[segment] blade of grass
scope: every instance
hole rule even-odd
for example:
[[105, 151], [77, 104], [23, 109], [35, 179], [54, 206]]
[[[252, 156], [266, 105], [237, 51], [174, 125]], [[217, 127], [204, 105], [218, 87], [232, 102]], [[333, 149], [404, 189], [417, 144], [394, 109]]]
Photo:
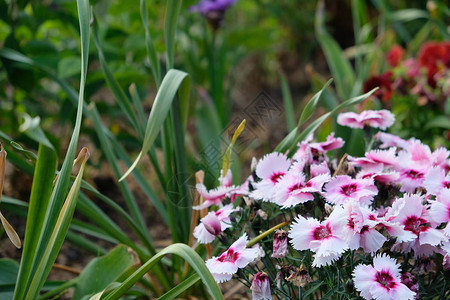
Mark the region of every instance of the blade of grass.
[[77, 159], [81, 163], [79, 171], [61, 210], [53, 231], [44, 251], [37, 268], [36, 273], [41, 276], [33, 276], [30, 286], [26, 294], [25, 299], [35, 299], [38, 297], [40, 290], [44, 283], [58, 254], [69, 228], [75, 209], [80, 189], [82, 178], [84, 172], [85, 166], [90, 154], [87, 148], [83, 148], [80, 153]]
[[166, 47], [167, 69], [172, 69], [174, 65], [174, 60], [175, 38], [178, 16], [179, 16], [182, 4], [182, 0], [168, 0], [166, 6], [165, 20], [164, 27], [164, 32]]
[[[141, 233], [143, 233], [144, 240], [143, 240], [150, 251], [154, 253], [154, 249], [152, 245], [152, 241], [147, 229], [145, 222], [140, 209], [134, 196], [127, 182], [125, 181], [120, 181], [119, 186], [128, 208], [136, 222], [139, 227]], [[112, 147], [102, 129], [103, 129], [102, 123], [98, 112], [94, 103], [92, 102], [89, 106], [89, 110], [93, 118], [94, 124], [95, 129], [99, 138], [101, 147], [111, 167], [114, 174], [117, 179], [120, 177], [121, 173], [117, 158], [112, 150]]]
[[[20, 279], [29, 277], [31, 272], [32, 263], [34, 256], [33, 254], [36, 253], [39, 240], [36, 238], [40, 233], [44, 225], [42, 215], [47, 210], [52, 192], [56, 169], [57, 161], [57, 157], [55, 151], [41, 144], [40, 144], [38, 152], [38, 157], [34, 174], [27, 219], [25, 233], [24, 247], [22, 255], [18, 277]], [[16, 290], [23, 290], [25, 287], [25, 280], [17, 280]]]
[[332, 83], [333, 79], [329, 79], [325, 84], [320, 91], [316, 93], [308, 102], [303, 110], [299, 120], [297, 126], [298, 127], [302, 126], [305, 122], [309, 120], [309, 118], [313, 115], [319, 101], [321, 97], [323, 92], [327, 89], [330, 84]]
[[126, 116], [136, 131], [139, 132], [139, 125], [135, 114], [132, 107], [131, 102], [115, 78], [108, 66], [100, 43], [98, 35], [98, 25], [95, 18], [93, 28], [93, 35], [95, 44], [97, 48], [98, 55], [101, 67], [105, 77], [106, 82], [110, 88], [118, 104], [122, 111]]
[[213, 299], [224, 299], [221, 291], [213, 277], [206, 266], [203, 260], [195, 251], [185, 244], [173, 244], [163, 249], [144, 264], [134, 273], [123, 282], [119, 287], [115, 289], [109, 294], [102, 299], [107, 300], [113, 300], [118, 299], [123, 295], [163, 257], [168, 254], [176, 255], [181, 257], [187, 261], [197, 273], [207, 287]]
[[160, 84], [161, 80], [161, 70], [159, 61], [158, 56], [153, 43], [148, 26], [148, 17], [146, 5], [146, 0], [140, 0], [140, 9], [141, 17], [145, 32], [145, 40], [147, 52], [150, 61], [150, 65], [154, 78], [157, 88]]
[[287, 125], [287, 129], [290, 131], [294, 129], [295, 127], [295, 117], [293, 104], [292, 99], [292, 97], [286, 77], [283, 74], [281, 77], [281, 85], [283, 100], [285, 110]]
[[160, 297], [159, 296], [158, 300], [169, 300], [173, 299], [185, 291], [200, 280], [200, 276], [199, 275], [195, 273], [184, 280], [176, 286], [170, 290]]
[[180, 96], [184, 97], [188, 97], [188, 93], [185, 91], [189, 89], [188, 73], [172, 69], [167, 73], [162, 82], [157, 94], [151, 111], [147, 123], [142, 149], [133, 164], [119, 180], [120, 182], [131, 173], [144, 154], [148, 152], [158, 134], [171, 107], [171, 105], [175, 97], [176, 92], [180, 89]]
[[319, 117], [300, 133], [298, 133], [299, 128], [298, 127], [294, 130], [290, 132], [288, 136], [276, 147], [275, 151], [282, 152], [289, 150], [292, 156], [294, 150], [298, 143], [314, 132], [327, 118], [344, 108], [358, 103], [362, 101], [368, 97], [375, 92], [379, 88], [375, 88], [367, 93], [347, 100], [339, 105], [331, 111]]

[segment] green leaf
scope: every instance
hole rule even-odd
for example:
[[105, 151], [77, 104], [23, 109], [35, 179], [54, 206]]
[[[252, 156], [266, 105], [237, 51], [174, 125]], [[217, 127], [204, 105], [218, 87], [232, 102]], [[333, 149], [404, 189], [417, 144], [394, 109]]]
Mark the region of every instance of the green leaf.
[[281, 77], [281, 86], [284, 105], [286, 116], [287, 126], [288, 130], [293, 130], [295, 127], [295, 116], [294, 109], [292, 101], [292, 97], [286, 77], [283, 74]]
[[300, 133], [298, 133], [299, 127], [289, 133], [276, 148], [275, 151], [281, 152], [285, 153], [289, 149], [292, 156], [294, 150], [298, 143], [307, 137], [311, 134], [329, 117], [344, 108], [358, 103], [362, 101], [367, 98], [379, 88], [375, 88], [367, 93], [347, 100], [339, 105], [331, 111], [321, 116], [314, 121], [306, 128]]
[[[72, 166], [74, 161], [81, 125], [84, 100], [84, 92], [87, 70], [89, 46], [89, 29], [90, 9], [88, 0], [78, 0], [77, 2], [81, 37], [81, 73], [76, 120], [73, 133], [70, 141], [66, 156], [54, 188], [46, 211], [40, 211], [39, 213], [44, 223], [41, 230], [29, 237], [38, 241], [37, 247], [35, 247], [35, 242], [31, 242], [34, 251], [27, 254], [27, 257], [21, 256], [25, 262], [21, 263], [19, 275], [14, 295], [14, 300], [35, 299], [44, 283], [63, 242], [66, 233], [72, 216], [76, 201], [76, 197], [79, 190], [78, 184], [76, 180], [67, 197], [67, 192], [71, 178]], [[70, 207], [66, 207], [61, 210], [65, 199], [69, 198]], [[79, 175], [83, 171], [85, 161], [82, 162]], [[77, 178], [81, 184], [81, 176], [77, 176]]]
[[182, 2], [181, 0], [168, 0], [166, 6], [165, 20], [164, 27], [164, 32], [166, 47], [167, 69], [173, 68], [174, 64], [175, 35], [176, 33], [177, 20], [181, 10]]
[[158, 56], [153, 43], [148, 26], [148, 17], [146, 5], [146, 0], [140, 0], [140, 8], [141, 16], [145, 32], [145, 41], [147, 50], [147, 54], [149, 58], [152, 71], [157, 86], [159, 86], [161, 79], [161, 75], [160, 64], [158, 58]]
[[37, 159], [37, 155], [33, 152], [29, 150], [24, 149], [21, 145], [13, 141], [11, 141], [10, 144], [13, 148], [19, 152], [23, 153], [26, 158], [30, 160], [36, 161]]
[[17, 262], [11, 259], [0, 259], [0, 300], [8, 300], [13, 299], [14, 287], [17, 277], [19, 267]]
[[166, 255], [169, 254], [176, 255], [181, 257], [188, 262], [200, 277], [207, 288], [213, 299], [224, 299], [220, 289], [213, 277], [206, 266], [203, 260], [193, 249], [186, 245], [177, 243], [169, 246], [163, 249], [149, 260], [141, 267], [123, 282], [119, 287], [102, 299], [107, 300], [113, 300], [118, 299], [123, 295], [137, 282], [160, 260]]
[[20, 269], [16, 289], [18, 291], [25, 291], [25, 279], [30, 277], [32, 268], [39, 241], [38, 237], [41, 233], [45, 220], [44, 215], [48, 208], [53, 188], [53, 182], [55, 178], [55, 174], [57, 165], [57, 156], [55, 151], [41, 144], [38, 151], [38, 156], [34, 173], [29, 205], [25, 234], [24, 246], [20, 265]]
[[115, 281], [129, 268], [134, 265], [135, 262], [133, 256], [124, 245], [120, 245], [104, 256], [93, 259], [83, 270], [77, 279], [74, 294], [72, 299], [77, 300], [81, 299], [83, 296], [100, 292], [106, 288], [111, 283]]
[[182, 293], [194, 284], [200, 280], [200, 278], [198, 274], [194, 274], [189, 277], [173, 288], [157, 299], [160, 300], [169, 300], [173, 299]]
[[429, 13], [427, 11], [419, 9], [414, 9], [410, 8], [412, 9], [405, 9], [399, 10], [392, 12], [387, 15], [388, 20], [392, 21], [393, 22], [405, 22], [412, 21], [417, 19], [424, 18], [429, 19], [430, 17]]
[[450, 129], [450, 118], [447, 116], [437, 116], [431, 120], [425, 125], [425, 129], [428, 130], [428, 129], [437, 128]]
[[136, 131], [139, 131], [139, 127], [137, 119], [132, 107], [131, 102], [115, 78], [106, 61], [100, 42], [98, 35], [98, 26], [96, 20], [93, 27], [93, 33], [94, 41], [96, 45], [99, 59], [101, 67], [105, 77], [105, 80], [110, 88], [117, 102], [121, 109], [134, 127]]
[[141, 158], [148, 152], [156, 138], [166, 118], [176, 94], [178, 90], [181, 97], [188, 97], [187, 89], [189, 91], [189, 78], [187, 73], [173, 69], [167, 73], [162, 82], [157, 94], [151, 111], [147, 123], [142, 149], [133, 164], [120, 179], [119, 181], [121, 181], [131, 173]]
[[85, 166], [90, 154], [86, 148], [82, 148], [76, 161], [80, 162], [80, 169], [70, 190], [58, 217], [57, 221], [52, 229], [50, 237], [41, 257], [39, 257], [39, 263], [37, 267], [36, 272], [32, 278], [29, 288], [24, 299], [35, 299], [39, 293], [41, 288], [44, 284], [47, 277], [63, 243], [73, 216], [78, 198]]
[[355, 83], [355, 76], [351, 64], [345, 57], [342, 50], [335, 40], [329, 35], [325, 28], [324, 11], [324, 1], [319, 1], [317, 6], [315, 28], [316, 36], [323, 50], [332, 74], [336, 82], [336, 86], [339, 95], [343, 100], [352, 96], [353, 87]]
[[315, 94], [306, 105], [302, 112], [302, 113], [298, 122], [297, 127], [301, 126], [313, 115], [315, 110], [324, 90], [330, 85], [333, 80], [334, 79], [329, 79], [325, 84], [320, 91]]

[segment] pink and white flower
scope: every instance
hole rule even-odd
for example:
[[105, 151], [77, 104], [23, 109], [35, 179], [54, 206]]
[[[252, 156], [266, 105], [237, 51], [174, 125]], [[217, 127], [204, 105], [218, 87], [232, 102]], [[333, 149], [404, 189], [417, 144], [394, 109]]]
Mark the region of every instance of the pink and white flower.
[[431, 202], [431, 206], [429, 212], [431, 219], [438, 224], [447, 223], [444, 229], [444, 233], [448, 236], [450, 236], [450, 188], [444, 188], [437, 197], [436, 200]]
[[405, 300], [413, 300], [415, 296], [415, 292], [411, 291], [406, 285], [401, 282], [400, 265], [392, 258], [385, 254], [379, 254], [373, 258], [373, 265], [365, 265], [361, 264], [356, 267], [353, 273], [353, 279], [357, 290], [361, 293], [361, 297], [368, 300], [372, 299], [383, 300], [396, 300], [400, 299]]
[[423, 184], [426, 189], [428, 194], [434, 195], [438, 195], [443, 189], [450, 189], [450, 175], [445, 176], [445, 170], [439, 167], [432, 167], [425, 176]]
[[221, 170], [219, 179], [220, 185], [213, 189], [208, 190], [205, 185], [200, 183], [196, 185], [196, 189], [199, 194], [205, 201], [201, 204], [192, 208], [196, 210], [200, 210], [209, 207], [213, 205], [221, 206], [224, 199], [233, 195], [231, 194], [239, 188], [232, 185], [232, 173], [229, 169], [225, 176], [223, 176], [223, 170]]
[[396, 200], [386, 215], [390, 222], [402, 224], [405, 230], [413, 233], [416, 237], [414, 241], [394, 245], [394, 249], [406, 252], [413, 250], [416, 256], [426, 255], [434, 252], [435, 251], [434, 247], [449, 239], [442, 233], [442, 231], [435, 228], [437, 224], [432, 220], [426, 206], [423, 205], [424, 198], [419, 195], [405, 195], [404, 197]]
[[314, 199], [313, 193], [320, 193], [325, 182], [327, 182], [331, 177], [327, 174], [323, 174], [316, 177], [312, 178], [307, 182], [305, 182], [305, 175], [294, 168], [279, 180], [275, 186], [275, 191], [272, 200], [283, 208], [288, 208]]
[[258, 249], [254, 248], [246, 248], [246, 244], [248, 243], [248, 239], [246, 234], [241, 237], [230, 246], [228, 250], [223, 253], [218, 257], [214, 257], [206, 261], [206, 265], [213, 276], [218, 283], [229, 281], [239, 268], [243, 268], [256, 259], [258, 254]]
[[379, 250], [387, 239], [379, 232], [375, 228], [375, 224], [370, 222], [369, 217], [373, 213], [369, 208], [361, 206], [354, 201], [349, 201], [343, 206], [346, 213], [347, 221], [346, 225], [344, 228], [344, 238], [348, 243], [350, 250], [356, 250], [361, 247], [367, 253], [373, 253]]
[[395, 117], [390, 111], [386, 110], [372, 111], [374, 110], [367, 110], [358, 114], [353, 112], [341, 113], [337, 119], [337, 123], [343, 126], [347, 126], [353, 128], [363, 128], [366, 126], [377, 128], [384, 130], [393, 125], [395, 121]]
[[296, 217], [294, 222], [291, 227], [289, 234], [293, 248], [297, 250], [310, 250], [316, 253], [312, 265], [320, 267], [331, 263], [340, 258], [344, 252], [349, 246], [343, 238], [343, 232], [346, 221], [344, 209], [340, 206], [336, 206], [332, 213], [330, 215], [327, 220], [320, 222], [316, 219], [312, 218], [305, 218], [301, 216]]
[[409, 147], [409, 141], [403, 139], [395, 135], [383, 132], [377, 132], [379, 133], [375, 134], [374, 138], [382, 142], [382, 143], [379, 148], [385, 148], [394, 147], [406, 149]]
[[366, 179], [370, 178], [377, 182], [383, 183], [386, 184], [390, 184], [394, 183], [399, 179], [400, 175], [398, 172], [394, 171], [383, 171], [383, 167], [379, 166], [379, 167], [371, 169], [370, 171], [368, 170], [364, 170], [358, 173], [356, 177], [357, 179], [361, 178], [362, 179]]
[[228, 204], [220, 209], [214, 212], [214, 211], [209, 212], [207, 215], [200, 220], [200, 224], [196, 226], [193, 232], [194, 237], [202, 244], [207, 244], [212, 242], [215, 238], [217, 236], [226, 229], [231, 227], [230, 214], [235, 211], [232, 204]]
[[265, 201], [271, 201], [275, 190], [274, 188], [279, 179], [286, 174], [288, 170], [291, 165], [291, 160], [281, 153], [274, 152], [264, 156], [258, 163], [255, 170], [256, 174], [261, 180], [253, 183], [254, 190], [249, 195], [254, 198]]
[[326, 161], [323, 161], [323, 162], [315, 164], [311, 164], [310, 167], [310, 173], [311, 177], [315, 177], [322, 174], [326, 174], [331, 175], [331, 172]]
[[263, 272], [259, 272], [257, 273], [256, 273], [252, 281], [251, 287], [252, 295], [252, 300], [270, 300], [272, 299], [270, 287], [270, 283], [269, 278], [267, 274]]
[[334, 204], [343, 204], [350, 200], [354, 200], [362, 204], [366, 205], [370, 205], [374, 197], [378, 192], [377, 188], [374, 184], [372, 179], [354, 179], [347, 175], [340, 175], [335, 177], [329, 181], [325, 187], [326, 192], [325, 195], [327, 202]]
[[329, 151], [341, 148], [344, 144], [345, 143], [342, 138], [338, 137], [339, 138], [335, 138], [335, 134], [333, 131], [327, 138], [325, 142], [321, 142], [311, 143], [309, 144], [310, 148], [315, 150], [319, 152], [325, 153]]

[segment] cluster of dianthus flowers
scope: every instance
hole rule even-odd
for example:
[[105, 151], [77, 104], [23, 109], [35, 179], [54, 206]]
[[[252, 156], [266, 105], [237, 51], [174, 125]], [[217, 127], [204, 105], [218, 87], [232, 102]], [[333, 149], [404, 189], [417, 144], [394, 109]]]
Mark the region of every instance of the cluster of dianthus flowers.
[[[374, 137], [376, 148], [367, 151], [363, 157], [344, 156], [341, 160], [331, 159], [329, 151], [342, 148], [344, 140], [331, 133], [324, 142], [313, 142], [312, 137], [299, 143], [295, 153], [270, 153], [252, 163], [251, 174], [242, 185], [233, 185], [231, 170], [222, 170], [219, 187], [208, 190], [202, 183], [195, 186], [204, 201], [193, 209], [204, 211], [203, 216], [194, 231], [195, 238], [202, 244], [213, 243], [216, 255], [205, 261], [217, 282], [222, 283], [235, 277], [251, 288], [253, 299], [296, 298], [315, 295], [320, 298], [332, 298], [333, 293], [345, 293], [353, 297], [359, 295], [365, 299], [416, 299], [420, 296], [445, 296], [450, 266], [450, 174], [450, 151], [444, 148], [433, 150], [414, 138], [406, 140], [394, 135], [379, 131]], [[395, 118], [388, 110], [355, 112], [338, 115], [338, 124], [355, 128], [375, 128], [386, 129], [394, 123]]]

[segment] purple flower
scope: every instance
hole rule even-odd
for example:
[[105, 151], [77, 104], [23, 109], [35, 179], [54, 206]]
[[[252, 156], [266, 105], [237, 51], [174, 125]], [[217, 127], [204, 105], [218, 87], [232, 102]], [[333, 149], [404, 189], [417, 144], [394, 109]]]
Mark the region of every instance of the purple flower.
[[251, 287], [252, 293], [252, 299], [255, 300], [264, 300], [268, 299], [268, 300], [272, 299], [270, 287], [270, 283], [269, 278], [264, 272], [259, 272], [257, 273], [256, 273], [253, 279]]
[[216, 30], [221, 27], [223, 18], [226, 10], [232, 6], [237, 0], [202, 0], [197, 4], [189, 8], [189, 12], [197, 12], [206, 17], [213, 29]]
[[220, 11], [224, 11], [233, 5], [236, 1], [237, 0], [202, 0], [196, 5], [190, 7], [189, 10], [191, 12], [198, 12], [205, 16], [210, 13], [213, 12]]

